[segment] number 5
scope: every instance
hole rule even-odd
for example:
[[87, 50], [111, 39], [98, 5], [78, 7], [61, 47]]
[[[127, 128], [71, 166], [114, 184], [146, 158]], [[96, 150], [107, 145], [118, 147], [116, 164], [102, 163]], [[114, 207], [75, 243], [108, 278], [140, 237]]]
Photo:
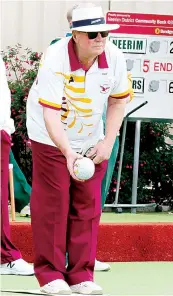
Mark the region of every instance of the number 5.
[[149, 71], [149, 67], [150, 61], [148, 60], [144, 60], [143, 63], [143, 72], [145, 72], [145, 73]]

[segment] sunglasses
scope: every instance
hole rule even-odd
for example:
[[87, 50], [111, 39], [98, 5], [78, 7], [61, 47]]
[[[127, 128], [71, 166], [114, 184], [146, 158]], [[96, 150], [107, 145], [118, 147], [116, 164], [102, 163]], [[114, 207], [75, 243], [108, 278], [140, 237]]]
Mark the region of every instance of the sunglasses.
[[98, 34], [100, 33], [102, 38], [104, 38], [108, 36], [109, 32], [107, 31], [104, 31], [100, 32], [86, 32], [86, 34], [87, 34], [89, 39], [93, 39], [97, 38]]

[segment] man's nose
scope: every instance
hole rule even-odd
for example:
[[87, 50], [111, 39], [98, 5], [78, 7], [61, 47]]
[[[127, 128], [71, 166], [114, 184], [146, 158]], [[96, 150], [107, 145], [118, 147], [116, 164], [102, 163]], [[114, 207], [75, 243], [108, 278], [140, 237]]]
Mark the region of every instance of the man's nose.
[[102, 37], [100, 33], [101, 32], [99, 32], [96, 38], [96, 41], [102, 41]]

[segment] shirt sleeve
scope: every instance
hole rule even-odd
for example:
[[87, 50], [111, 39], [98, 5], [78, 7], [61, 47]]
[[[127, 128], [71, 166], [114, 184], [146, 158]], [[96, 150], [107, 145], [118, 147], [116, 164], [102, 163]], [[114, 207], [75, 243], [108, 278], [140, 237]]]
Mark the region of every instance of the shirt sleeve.
[[38, 78], [36, 83], [38, 84], [38, 90], [39, 96], [38, 100], [39, 102], [42, 106], [56, 110], [60, 110], [62, 101], [64, 86], [64, 79], [62, 67], [63, 67], [63, 57], [61, 58], [59, 53], [59, 58], [57, 58], [57, 54], [49, 48], [45, 56], [44, 60], [44, 62], [42, 58], [42, 64], [39, 70], [38, 74]]
[[129, 88], [128, 83], [128, 75], [126, 67], [126, 64], [124, 56], [121, 52], [119, 52], [115, 66], [115, 75], [116, 81], [114, 86], [111, 92], [110, 96], [118, 100], [124, 99], [128, 100], [130, 96]]

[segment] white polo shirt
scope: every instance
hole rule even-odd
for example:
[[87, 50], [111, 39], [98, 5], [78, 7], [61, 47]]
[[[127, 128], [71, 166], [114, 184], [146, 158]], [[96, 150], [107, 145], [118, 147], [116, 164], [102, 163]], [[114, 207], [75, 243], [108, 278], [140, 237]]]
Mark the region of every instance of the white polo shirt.
[[14, 123], [12, 119], [10, 118], [11, 114], [11, 94], [8, 85], [6, 76], [6, 72], [5, 65], [1, 56], [0, 54], [0, 130], [4, 130], [9, 134], [13, 133], [15, 129], [14, 128]]
[[125, 60], [121, 51], [113, 44], [108, 41], [105, 46], [105, 50], [96, 60], [90, 69], [87, 72], [80, 63], [76, 55], [72, 38], [65, 38], [48, 47], [42, 65], [39, 70], [37, 80], [31, 88], [27, 102], [27, 126], [30, 139], [38, 142], [55, 146], [50, 138], [46, 129], [43, 114], [43, 107], [52, 108], [61, 112], [61, 120], [67, 133], [68, 138], [71, 146], [74, 150], [79, 151], [86, 145], [90, 146], [96, 144], [99, 140], [104, 138], [102, 116], [104, 108], [109, 96], [113, 97], [117, 100], [128, 99], [129, 95], [127, 73]]

